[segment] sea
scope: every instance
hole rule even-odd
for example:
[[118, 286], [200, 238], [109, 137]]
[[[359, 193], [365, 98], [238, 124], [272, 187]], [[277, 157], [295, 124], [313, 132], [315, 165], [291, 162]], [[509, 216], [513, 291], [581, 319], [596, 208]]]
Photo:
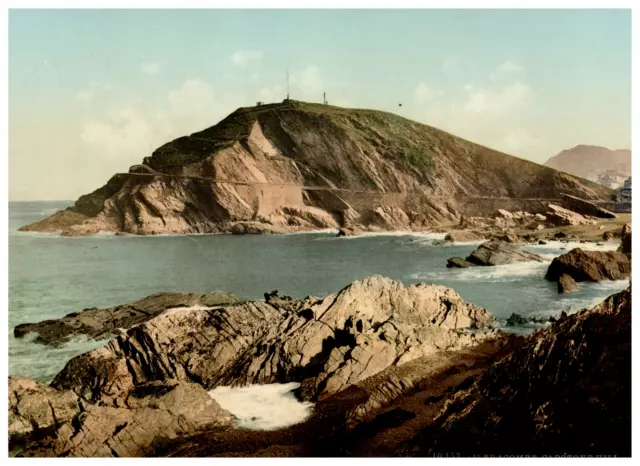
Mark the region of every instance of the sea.
[[[544, 280], [545, 270], [553, 258], [575, 247], [599, 250], [616, 250], [618, 243], [589, 244], [550, 242], [545, 245], [532, 245], [522, 248], [544, 256], [546, 262], [465, 269], [447, 269], [446, 259], [453, 256], [465, 257], [481, 243], [439, 244], [445, 235], [440, 233], [380, 233], [338, 238], [334, 230], [282, 235], [165, 235], [141, 237], [106, 234], [89, 237], [63, 237], [59, 235], [16, 231], [21, 226], [39, 220], [71, 205], [71, 201], [9, 202], [9, 374], [49, 382], [72, 357], [107, 343], [78, 337], [59, 348], [51, 348], [34, 342], [32, 335], [22, 339], [13, 338], [13, 328], [18, 324], [53, 319], [91, 307], [108, 307], [133, 301], [160, 291], [208, 292], [214, 290], [226, 290], [246, 299], [262, 299], [265, 292], [277, 289], [280, 293], [296, 297], [315, 296], [322, 297], [341, 289], [353, 281], [375, 274], [387, 276], [409, 284], [421, 282], [443, 285], [455, 289], [464, 299], [486, 308], [498, 319], [498, 325], [504, 326], [507, 318], [514, 312], [522, 315], [549, 316], [591, 307], [606, 297], [627, 287], [628, 280], [581, 284], [578, 292], [559, 296], [555, 283]], [[529, 324], [521, 327], [507, 327], [509, 331], [527, 334], [541, 325]]]

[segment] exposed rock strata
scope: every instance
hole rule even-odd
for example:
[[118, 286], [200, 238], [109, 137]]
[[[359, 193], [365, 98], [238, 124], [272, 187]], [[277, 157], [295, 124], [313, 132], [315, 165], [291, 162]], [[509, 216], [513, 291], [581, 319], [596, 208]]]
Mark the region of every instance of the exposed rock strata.
[[157, 449], [177, 438], [193, 435], [212, 428], [230, 425], [234, 418], [228, 411], [222, 409], [200, 385], [183, 381], [168, 380], [139, 384], [128, 395], [121, 408], [88, 403], [70, 390], [58, 390], [27, 379], [10, 377], [9, 382], [9, 437], [15, 451], [22, 446], [21, 455], [26, 456], [132, 457], [153, 455]]
[[433, 422], [409, 443], [405, 453], [415, 455], [446, 454], [460, 456], [491, 454], [496, 455], [602, 455], [630, 456], [631, 452], [631, 290], [627, 290], [610, 297], [591, 310], [584, 310], [529, 336], [527, 344], [495, 364], [480, 376], [470, 388], [453, 396]]
[[452, 258], [448, 259], [447, 267], [493, 266], [522, 262], [530, 262], [532, 261], [541, 262], [543, 258], [533, 253], [523, 251], [515, 245], [499, 241], [492, 240], [482, 244], [465, 259], [457, 258]]
[[214, 126], [163, 145], [126, 173], [115, 174], [105, 186], [79, 198], [73, 207], [21, 229], [25, 231], [61, 232], [67, 236], [88, 235], [103, 231], [146, 235], [168, 233], [274, 233], [341, 227], [378, 228], [389, 230], [422, 230], [434, 225], [458, 222], [463, 214], [468, 217], [494, 211], [502, 204], [524, 210], [526, 205], [544, 206], [537, 199], [559, 198], [561, 193], [568, 193], [591, 201], [610, 196], [611, 191], [599, 185], [477, 145], [431, 127], [378, 111], [350, 109], [289, 101], [284, 103], [239, 109]]
[[391, 365], [400, 364], [438, 351], [460, 349], [492, 337], [492, 333], [468, 331], [490, 325], [494, 319], [486, 310], [462, 300], [456, 292], [445, 287], [421, 284], [405, 287], [398, 281], [376, 276], [354, 283], [324, 299], [310, 298], [298, 300], [269, 295], [266, 302], [250, 302], [223, 308], [168, 312], [131, 329], [105, 346], [72, 359], [53, 381], [52, 386], [61, 389], [71, 389], [84, 398], [119, 407], [136, 385], [147, 381], [173, 379], [195, 381], [207, 388], [223, 385], [241, 386], [256, 383], [302, 381], [301, 394], [305, 399], [320, 399], [367, 378]]

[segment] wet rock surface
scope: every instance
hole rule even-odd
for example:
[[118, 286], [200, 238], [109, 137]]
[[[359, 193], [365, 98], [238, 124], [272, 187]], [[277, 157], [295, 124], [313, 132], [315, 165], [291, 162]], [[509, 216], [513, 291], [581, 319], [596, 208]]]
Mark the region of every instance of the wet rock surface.
[[448, 267], [468, 267], [472, 265], [479, 266], [491, 266], [508, 264], [522, 262], [542, 262], [542, 258], [536, 254], [524, 251], [512, 244], [499, 241], [492, 240], [481, 245], [465, 259], [457, 258], [452, 258], [448, 260]]
[[578, 289], [577, 282], [576, 284], [575, 280], [569, 275], [565, 273], [559, 276], [558, 283], [558, 293], [565, 293], [577, 291]]
[[14, 336], [20, 338], [30, 333], [37, 333], [36, 342], [53, 346], [59, 346], [65, 343], [73, 336], [82, 335], [98, 340], [121, 334], [126, 330], [149, 320], [172, 308], [191, 307], [195, 306], [210, 307], [233, 304], [239, 299], [230, 293], [221, 291], [216, 291], [204, 294], [172, 292], [158, 293], [132, 303], [122, 305], [111, 308], [98, 309], [94, 308], [72, 313], [59, 319], [45, 321], [37, 323], [25, 323], [14, 327]]
[[562, 275], [566, 274], [572, 278], [575, 282], [610, 280], [621, 280], [629, 277], [631, 273], [631, 262], [629, 256], [621, 252], [586, 251], [579, 248], [576, 248], [567, 253], [555, 258], [550, 265], [545, 276], [545, 278], [551, 281], [558, 281]]

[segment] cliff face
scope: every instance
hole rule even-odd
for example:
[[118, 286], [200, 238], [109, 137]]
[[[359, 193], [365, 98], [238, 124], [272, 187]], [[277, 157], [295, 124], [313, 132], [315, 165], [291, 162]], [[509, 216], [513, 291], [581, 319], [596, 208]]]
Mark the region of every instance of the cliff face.
[[535, 198], [557, 198], [566, 193], [589, 199], [608, 197], [609, 191], [598, 185], [466, 141], [434, 128], [380, 111], [349, 109], [290, 101], [286, 103], [239, 109], [211, 128], [168, 142], [125, 174], [117, 174], [103, 187], [78, 199], [74, 207], [22, 229], [34, 231], [60, 231], [68, 235], [89, 234], [102, 230], [142, 234], [216, 232], [258, 233], [355, 226], [366, 229], [419, 229], [438, 223], [458, 220], [460, 214], [475, 214], [482, 202], [479, 198], [513, 198], [520, 200]]
[[603, 147], [586, 145], [579, 145], [573, 148], [565, 150], [548, 160], [544, 165], [573, 175], [591, 179], [596, 179], [601, 175], [608, 171], [615, 172], [622, 176], [631, 176], [631, 151], [627, 149], [611, 150]]

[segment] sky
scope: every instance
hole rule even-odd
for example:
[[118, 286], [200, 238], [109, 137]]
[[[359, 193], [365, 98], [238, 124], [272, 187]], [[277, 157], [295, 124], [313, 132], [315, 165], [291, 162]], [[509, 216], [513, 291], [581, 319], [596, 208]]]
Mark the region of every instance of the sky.
[[125, 172], [165, 142], [212, 126], [238, 107], [283, 100], [286, 95], [285, 70], [289, 69], [291, 99], [320, 102], [325, 91], [329, 104], [390, 111], [515, 156], [542, 163], [559, 152], [579, 144], [599, 145], [613, 149], [631, 148], [631, 10], [10, 10], [9, 15], [9, 200], [71, 200], [102, 186], [115, 172]]

